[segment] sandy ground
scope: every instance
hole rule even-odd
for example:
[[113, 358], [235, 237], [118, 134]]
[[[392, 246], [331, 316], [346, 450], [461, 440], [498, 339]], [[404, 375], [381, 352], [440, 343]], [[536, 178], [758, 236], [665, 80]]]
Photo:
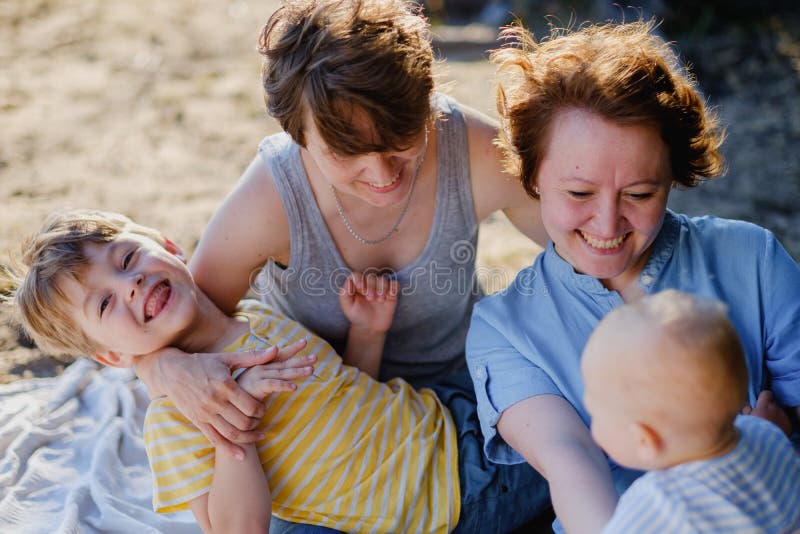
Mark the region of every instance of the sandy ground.
[[[265, 113], [259, 79], [260, 57], [255, 50], [258, 32], [277, 2], [212, 1], [164, 2], [153, 0], [8, 0], [0, 3], [0, 229], [0, 268], [22, 237], [37, 228], [45, 215], [59, 207], [90, 207], [120, 211], [141, 222], [161, 229], [175, 241], [192, 251], [211, 214], [253, 156], [261, 138], [280, 129]], [[8, 325], [9, 310], [0, 310], [0, 383], [26, 376], [45, 376], [59, 371], [65, 360], [46, 355], [20, 341], [17, 330]], [[481, 261], [504, 269], [500, 284], [531, 259], [537, 250], [502, 219], [495, 216], [482, 233]], [[491, 67], [484, 62], [453, 61], [436, 69], [451, 94], [481, 110], [492, 111]]]
[[[22, 236], [36, 229], [45, 215], [57, 207], [91, 207], [119, 211], [163, 231], [191, 252], [207, 220], [255, 153], [260, 138], [279, 129], [265, 113], [259, 81], [260, 57], [255, 50], [258, 31], [276, 5], [275, 1], [54, 0], [4, 0], [0, 8], [0, 269]], [[720, 189], [687, 198], [688, 211], [707, 211], [755, 220], [800, 243], [800, 221], [794, 205], [800, 191], [800, 155], [790, 147], [800, 138], [800, 112], [797, 107], [798, 81], [795, 76], [772, 88], [767, 101], [755, 99], [747, 82], [758, 78], [759, 73], [743, 72], [720, 91], [719, 102], [732, 123], [756, 116], [761, 120], [749, 130], [729, 129], [736, 177], [746, 174], [746, 156], [760, 150], [759, 169], [779, 163], [777, 186], [764, 187], [747, 182], [744, 191], [719, 194]], [[458, 32], [456, 38], [442, 29], [444, 62], [437, 70], [449, 93], [471, 106], [493, 115], [492, 67], [480, 59], [482, 44], [456, 43], [470, 33]], [[495, 288], [510, 280], [516, 270], [529, 263], [538, 250], [499, 217], [493, 217], [482, 226], [479, 263], [501, 269], [505, 276], [495, 277]], [[8, 309], [0, 312], [0, 382], [55, 373], [68, 361], [46, 355], [24, 343], [8, 323]], [[785, 33], [781, 46], [792, 74], [800, 63], [800, 51], [792, 34]], [[709, 64], [727, 56], [734, 71], [743, 59], [708, 48]], [[781, 122], [785, 134], [782, 138], [765, 116]], [[761, 51], [769, 58], [775, 56], [767, 44]], [[730, 53], [730, 43], [722, 42], [717, 47]], [[771, 132], [767, 143], [759, 142], [765, 132]], [[708, 209], [721, 198], [720, 209]]]

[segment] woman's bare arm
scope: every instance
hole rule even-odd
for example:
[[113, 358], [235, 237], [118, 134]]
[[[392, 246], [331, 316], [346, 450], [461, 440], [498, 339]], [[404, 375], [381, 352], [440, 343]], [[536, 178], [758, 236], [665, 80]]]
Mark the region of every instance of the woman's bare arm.
[[485, 115], [465, 106], [463, 110], [467, 119], [470, 172], [477, 221], [482, 221], [492, 213], [502, 210], [516, 228], [533, 241], [542, 246], [549, 241], [541, 220], [539, 201], [528, 196], [518, 177], [507, 174], [503, 169], [501, 151], [494, 142], [498, 134], [498, 123]]
[[253, 284], [260, 270], [270, 258], [285, 265], [289, 264], [290, 244], [288, 223], [283, 204], [271, 175], [258, 154], [234, 188], [212, 217], [189, 263], [195, 281], [220, 309], [227, 313], [231, 313]]
[[549, 483], [552, 503], [555, 511], [566, 531], [572, 533], [599, 533], [613, 514], [618, 499], [606, 458], [592, 439], [588, 429], [572, 407], [564, 398], [553, 395], [542, 395], [524, 399], [505, 410], [497, 424], [497, 430], [506, 442], [526, 459]]

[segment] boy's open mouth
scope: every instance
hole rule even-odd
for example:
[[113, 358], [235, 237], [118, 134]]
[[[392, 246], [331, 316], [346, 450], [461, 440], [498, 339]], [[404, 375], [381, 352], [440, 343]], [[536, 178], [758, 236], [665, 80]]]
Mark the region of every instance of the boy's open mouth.
[[171, 286], [169, 280], [164, 280], [153, 287], [145, 303], [144, 312], [144, 321], [148, 322], [156, 316], [163, 310], [171, 295]]

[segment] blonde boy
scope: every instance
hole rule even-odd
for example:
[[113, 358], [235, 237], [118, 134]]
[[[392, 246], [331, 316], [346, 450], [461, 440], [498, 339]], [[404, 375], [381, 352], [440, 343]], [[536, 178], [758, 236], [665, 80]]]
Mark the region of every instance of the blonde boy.
[[737, 334], [727, 318], [724, 304], [702, 300], [671, 289], [618, 308], [601, 321], [584, 348], [581, 368], [585, 385], [584, 402], [591, 416], [591, 436], [621, 466], [651, 471], [636, 481], [622, 497], [604, 532], [789, 532], [800, 527], [800, 462], [787, 438], [776, 425], [755, 417], [738, 415], [747, 399], [747, 369]]
[[[261, 423], [263, 438], [255, 444], [241, 444], [246, 456], [242, 462], [218, 453], [166, 396], [152, 400], [146, 416], [144, 434], [154, 479], [154, 507], [163, 512], [190, 508], [205, 532], [267, 531], [272, 515], [288, 521], [322, 526], [349, 532], [482, 532], [495, 528], [504, 531], [518, 527], [541, 511], [525, 490], [542, 486], [540, 477], [529, 466], [485, 466], [479, 453], [482, 445], [468, 376], [440, 389], [416, 391], [399, 378], [383, 384], [345, 364], [329, 345], [295, 322], [255, 302], [243, 303], [232, 317], [221, 312], [195, 284], [178, 248], [153, 230], [136, 225], [121, 215], [77, 209], [52, 215], [41, 232], [28, 243], [23, 261], [27, 268], [15, 297], [24, 326], [43, 348], [85, 353], [108, 365], [129, 365], [137, 355], [170, 345], [194, 353], [257, 350], [289, 343], [283, 359], [302, 351], [293, 368], [273, 371], [266, 366], [251, 367], [236, 378], [245, 391], [264, 400], [266, 414]], [[394, 311], [394, 301], [388, 298], [377, 305], [376, 321]], [[274, 383], [276, 378], [298, 378], [297, 387]], [[293, 388], [292, 395], [266, 394]], [[318, 362], [312, 378], [309, 363]]]

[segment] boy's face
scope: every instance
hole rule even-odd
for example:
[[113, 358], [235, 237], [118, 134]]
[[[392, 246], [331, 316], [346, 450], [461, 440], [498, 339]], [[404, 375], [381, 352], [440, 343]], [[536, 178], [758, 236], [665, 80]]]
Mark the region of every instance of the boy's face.
[[131, 356], [145, 354], [172, 344], [190, 325], [195, 315], [197, 292], [193, 279], [186, 265], [177, 257], [151, 238], [124, 231], [114, 241], [103, 244], [87, 244], [84, 251], [89, 263], [83, 270], [81, 282], [66, 277], [61, 285], [72, 306], [76, 324], [99, 347], [101, 355], [110, 351], [124, 356], [121, 365], [129, 365]]

